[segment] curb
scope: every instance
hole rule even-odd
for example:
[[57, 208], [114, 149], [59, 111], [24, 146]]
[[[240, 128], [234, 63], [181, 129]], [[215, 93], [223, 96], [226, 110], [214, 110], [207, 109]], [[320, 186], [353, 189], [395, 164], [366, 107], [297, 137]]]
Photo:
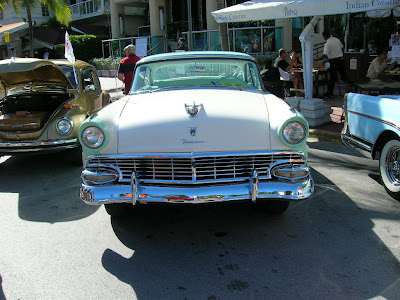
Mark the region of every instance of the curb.
[[342, 133], [329, 131], [324, 130], [314, 129], [309, 129], [309, 138], [316, 138], [321, 141], [326, 141], [338, 143], [342, 143], [341, 134]]

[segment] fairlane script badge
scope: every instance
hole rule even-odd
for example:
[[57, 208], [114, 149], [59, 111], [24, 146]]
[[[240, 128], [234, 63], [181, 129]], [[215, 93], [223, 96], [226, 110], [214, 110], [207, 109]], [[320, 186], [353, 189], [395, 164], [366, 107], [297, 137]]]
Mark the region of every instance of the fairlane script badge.
[[203, 104], [196, 105], [194, 101], [192, 105], [189, 105], [185, 104], [185, 107], [187, 112], [190, 116], [191, 117], [196, 117], [199, 113], [201, 109], [202, 105]]

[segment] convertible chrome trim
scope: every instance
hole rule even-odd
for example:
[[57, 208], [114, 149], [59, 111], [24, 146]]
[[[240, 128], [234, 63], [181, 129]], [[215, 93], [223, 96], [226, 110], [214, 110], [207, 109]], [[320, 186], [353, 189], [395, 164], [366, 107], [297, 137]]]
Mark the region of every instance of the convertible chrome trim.
[[347, 110], [348, 113], [351, 113], [364, 117], [380, 122], [388, 125], [391, 126], [400, 131], [400, 127], [395, 124], [391, 122], [386, 121], [382, 119], [378, 118], [365, 114], [351, 110]]
[[341, 137], [344, 144], [349, 147], [360, 153], [366, 157], [371, 157], [372, 153], [372, 144], [368, 143], [367, 142], [355, 137], [352, 135], [347, 131], [341, 134]]

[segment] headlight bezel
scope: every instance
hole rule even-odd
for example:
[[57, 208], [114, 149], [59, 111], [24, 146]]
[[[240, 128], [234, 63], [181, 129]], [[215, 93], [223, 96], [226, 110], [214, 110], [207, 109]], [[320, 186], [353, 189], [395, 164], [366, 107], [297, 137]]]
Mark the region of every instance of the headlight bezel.
[[[63, 117], [58, 119], [55, 126], [58, 133], [62, 135], [66, 135], [70, 134], [73, 130], [74, 126], [74, 124], [72, 120], [66, 117]], [[61, 122], [67, 122], [69, 125], [69, 129], [66, 131], [61, 130], [60, 127]]]
[[[304, 118], [302, 115], [298, 114], [297, 115], [287, 120], [279, 127], [278, 134], [283, 143], [290, 147], [295, 147], [305, 144], [309, 134], [309, 128], [308, 123]], [[301, 139], [295, 140], [289, 139], [291, 138], [286, 135], [285, 137], [285, 132], [286, 128], [292, 124], [294, 124], [293, 123], [301, 126], [303, 134]]]
[[[80, 137], [83, 144], [85, 146], [91, 149], [97, 149], [103, 146], [105, 142], [105, 135], [103, 130], [99, 127], [94, 125], [90, 125], [83, 129]], [[94, 131], [98, 131], [97, 132], [99, 136], [97, 139], [97, 141], [93, 143], [90, 143], [88, 139], [88, 134], [90, 130]]]

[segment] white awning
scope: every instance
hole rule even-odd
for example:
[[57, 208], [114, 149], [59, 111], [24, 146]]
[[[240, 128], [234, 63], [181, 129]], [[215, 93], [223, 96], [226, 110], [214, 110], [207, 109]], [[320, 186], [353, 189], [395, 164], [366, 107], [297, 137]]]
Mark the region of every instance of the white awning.
[[329, 15], [353, 13], [375, 10], [392, 9], [400, 5], [400, 0], [312, 0], [290, 0], [286, 1], [272, 0], [253, 0], [212, 12], [214, 17], [218, 23], [239, 22], [289, 18], [312, 16]]

